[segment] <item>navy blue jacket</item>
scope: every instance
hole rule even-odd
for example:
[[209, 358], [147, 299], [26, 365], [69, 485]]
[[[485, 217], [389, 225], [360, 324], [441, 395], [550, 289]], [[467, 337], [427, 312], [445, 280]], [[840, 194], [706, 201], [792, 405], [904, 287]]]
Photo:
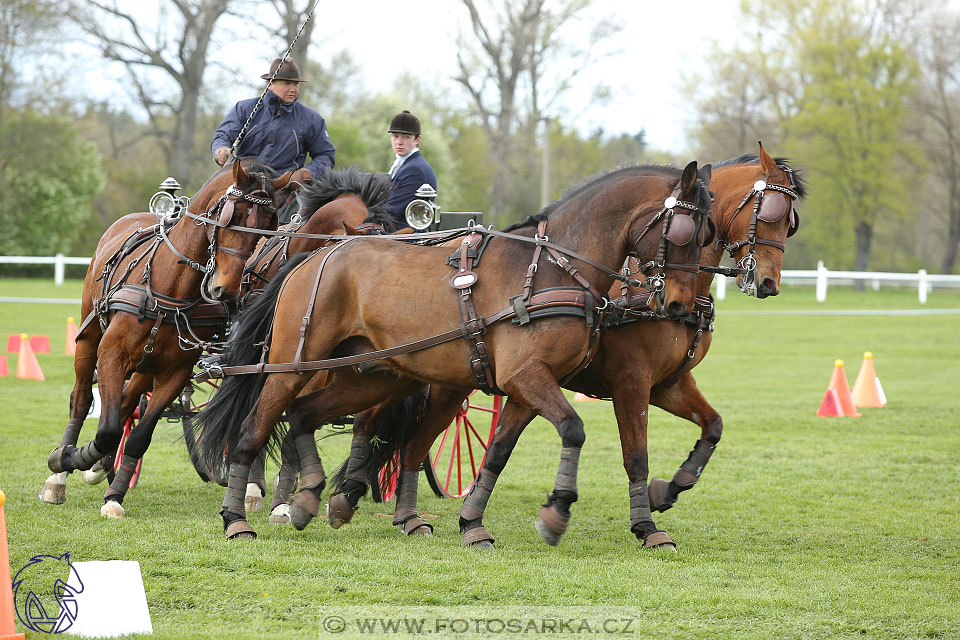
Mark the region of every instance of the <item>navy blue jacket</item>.
[[[254, 118], [248, 126], [237, 152], [238, 157], [254, 156], [279, 172], [305, 167], [318, 176], [335, 165], [335, 148], [328, 135], [324, 119], [315, 111], [296, 101], [285, 106], [273, 92], [268, 91]], [[211, 146], [212, 154], [220, 147], [231, 147], [258, 100], [254, 98], [237, 102], [215, 131]], [[308, 152], [312, 161], [305, 165]]]
[[424, 184], [429, 184], [437, 190], [437, 182], [435, 174], [432, 168], [419, 151], [418, 151], [407, 158], [396, 172], [392, 178], [393, 189], [387, 201], [387, 207], [391, 214], [406, 226], [404, 212], [408, 204], [416, 198], [415, 192]]

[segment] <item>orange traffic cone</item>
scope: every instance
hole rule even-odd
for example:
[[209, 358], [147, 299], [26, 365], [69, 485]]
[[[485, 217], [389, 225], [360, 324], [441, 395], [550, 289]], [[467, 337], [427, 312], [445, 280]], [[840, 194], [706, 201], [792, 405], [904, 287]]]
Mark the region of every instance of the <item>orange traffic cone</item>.
[[857, 407], [884, 407], [887, 401], [880, 382], [875, 372], [872, 352], [864, 352], [864, 358], [851, 393], [853, 401]]
[[42, 381], [46, 380], [35, 355], [31, 347], [27, 334], [22, 334], [21, 336], [19, 352], [17, 364], [17, 378], [32, 379]]
[[7, 377], [9, 374], [9, 368], [6, 356], [2, 355], [0, 358], [0, 377]]
[[843, 410], [837, 392], [833, 389], [827, 389], [821, 404], [817, 412], [817, 417], [844, 417]]
[[574, 397], [574, 401], [603, 401], [599, 398], [595, 398], [591, 397], [579, 392], [577, 392]]
[[835, 367], [827, 390], [835, 390], [842, 410], [845, 417], [860, 417], [861, 414], [857, 411], [852, 399], [849, 386], [846, 378], [843, 366], [843, 361], [839, 359], [835, 361]]
[[67, 322], [65, 345], [65, 355], [75, 355], [77, 331], [77, 327], [75, 323], [75, 319], [72, 317], [68, 317]]
[[0, 640], [23, 640], [25, 635], [16, 633], [15, 623], [14, 602], [12, 588], [4, 507], [5, 497], [4, 493], [0, 489]]

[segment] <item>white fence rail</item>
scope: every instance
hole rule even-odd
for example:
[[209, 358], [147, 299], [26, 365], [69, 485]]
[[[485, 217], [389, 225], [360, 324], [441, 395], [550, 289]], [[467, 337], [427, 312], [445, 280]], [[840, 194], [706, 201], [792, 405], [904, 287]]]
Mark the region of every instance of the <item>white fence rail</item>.
[[[845, 283], [859, 280], [867, 282], [876, 290], [885, 282], [917, 286], [920, 304], [926, 303], [927, 295], [934, 286], [960, 288], [960, 275], [951, 275], [929, 274], [923, 268], [916, 273], [834, 271], [828, 270], [820, 260], [816, 270], [782, 270], [781, 275], [781, 283], [801, 284], [814, 284], [816, 288], [816, 298], [818, 302], [825, 302], [830, 281]], [[0, 256], [0, 264], [54, 264], [54, 277], [56, 285], [63, 285], [65, 265], [88, 265], [92, 259], [88, 257], [65, 257], [62, 253], [52, 257], [22, 256]], [[724, 299], [726, 294], [727, 278], [718, 274], [715, 278], [716, 299]]]
[[62, 254], [58, 254], [54, 257], [26, 256], [0, 256], [0, 264], [54, 264], [54, 277], [56, 286], [62, 285], [64, 280], [64, 269], [65, 265], [88, 265], [91, 261], [91, 257], [66, 257]]
[[[869, 282], [874, 290], [878, 290], [883, 282], [912, 285], [918, 288], [918, 299], [921, 304], [926, 303], [928, 294], [935, 286], [960, 288], [960, 275], [929, 274], [923, 268], [916, 273], [833, 271], [826, 268], [822, 261], [818, 261], [817, 270], [781, 270], [781, 283], [800, 284], [815, 284], [817, 302], [826, 301], [828, 286], [831, 280], [845, 284], [856, 280]], [[718, 274], [715, 278], [716, 299], [725, 299], [727, 278]]]

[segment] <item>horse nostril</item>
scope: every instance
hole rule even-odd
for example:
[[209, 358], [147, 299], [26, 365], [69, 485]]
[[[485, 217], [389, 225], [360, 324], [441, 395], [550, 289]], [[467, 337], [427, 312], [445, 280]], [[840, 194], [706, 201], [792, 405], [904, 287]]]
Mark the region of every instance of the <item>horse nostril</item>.
[[776, 296], [779, 292], [776, 282], [771, 278], [764, 278], [761, 282], [758, 291], [758, 297]]
[[667, 314], [673, 317], [678, 317], [684, 315], [685, 311], [685, 306], [678, 301], [673, 301], [668, 304], [667, 309]]
[[216, 300], [222, 300], [224, 293], [224, 287], [220, 286], [215, 286], [212, 290], [212, 297]]

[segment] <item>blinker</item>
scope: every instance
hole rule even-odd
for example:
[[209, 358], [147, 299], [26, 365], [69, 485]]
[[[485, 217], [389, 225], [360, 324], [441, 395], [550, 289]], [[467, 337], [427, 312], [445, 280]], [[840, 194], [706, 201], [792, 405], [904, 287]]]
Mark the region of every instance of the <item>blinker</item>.
[[787, 203], [785, 197], [779, 193], [771, 193], [764, 197], [757, 216], [759, 220], [768, 223], [774, 223], [782, 219], [787, 209]]
[[669, 226], [666, 233], [666, 239], [673, 244], [677, 246], [684, 246], [692, 240], [696, 231], [696, 223], [690, 215], [684, 214], [676, 214], [670, 218]]

